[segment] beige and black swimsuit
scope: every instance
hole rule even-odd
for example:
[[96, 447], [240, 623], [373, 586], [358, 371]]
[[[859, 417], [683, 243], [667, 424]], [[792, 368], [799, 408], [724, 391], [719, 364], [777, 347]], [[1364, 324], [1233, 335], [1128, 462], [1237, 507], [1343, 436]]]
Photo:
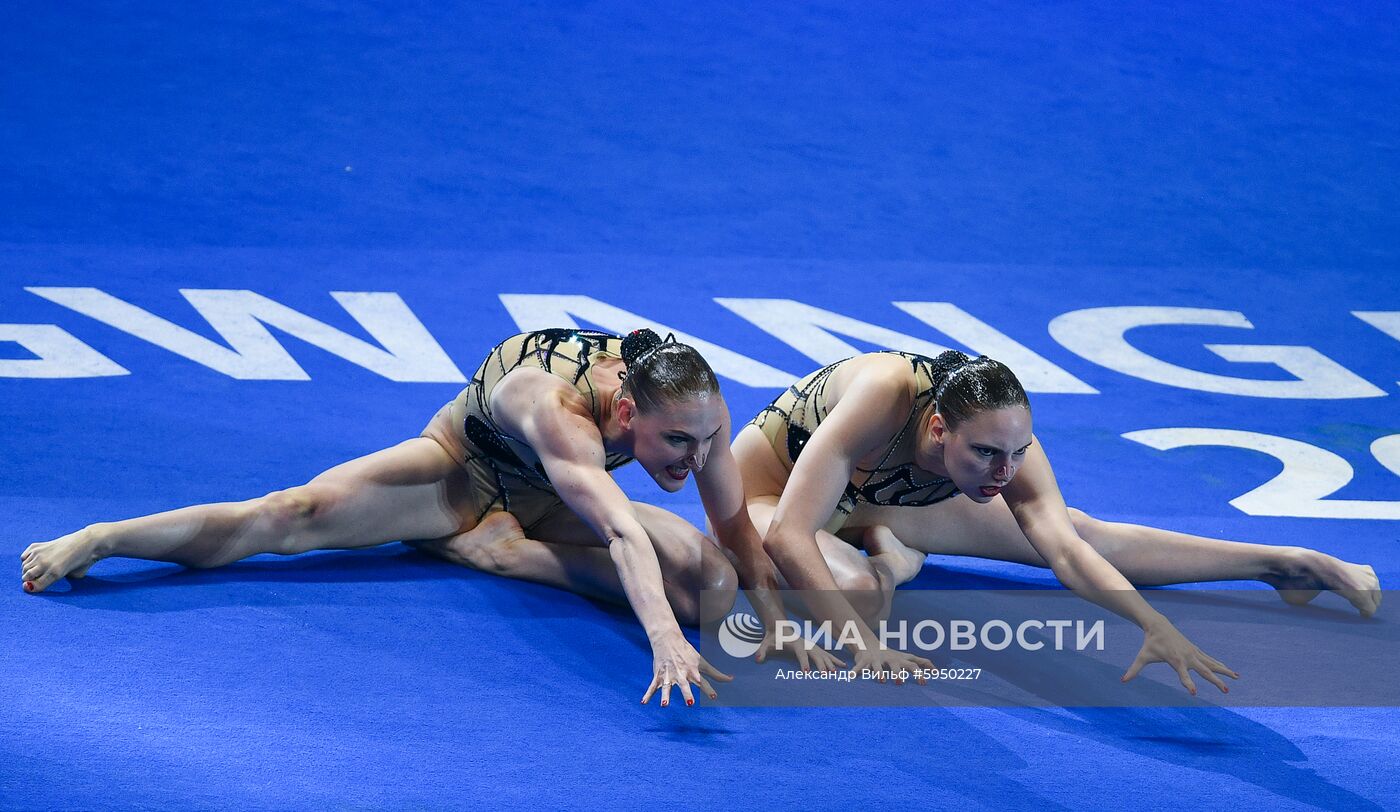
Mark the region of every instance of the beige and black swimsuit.
[[[621, 337], [591, 330], [547, 329], [512, 336], [493, 348], [463, 391], [434, 416], [422, 433], [442, 445], [470, 476], [471, 498], [478, 522], [492, 511], [509, 511], [527, 532], [565, 506], [551, 484], [538, 455], [528, 444], [502, 430], [491, 413], [490, 400], [493, 389], [509, 372], [524, 367], [540, 368], [572, 384], [587, 400], [596, 422], [600, 417], [600, 406], [591, 371], [600, 359], [621, 357]], [[632, 456], [608, 454], [604, 466], [610, 471], [632, 461]]]
[[[912, 353], [890, 352], [909, 361], [917, 381], [917, 392], [908, 419], [886, 444], [874, 467], [857, 467], [825, 529], [835, 534], [861, 503], [885, 506], [928, 506], [960, 494], [951, 480], [930, 473], [913, 463], [914, 442], [921, 416], [932, 404], [941, 380], [936, 380], [932, 359]], [[827, 366], [799, 380], [780, 395], [750, 422], [764, 433], [784, 467], [790, 472], [805, 446], [829, 412], [825, 389], [830, 376], [850, 358]]]

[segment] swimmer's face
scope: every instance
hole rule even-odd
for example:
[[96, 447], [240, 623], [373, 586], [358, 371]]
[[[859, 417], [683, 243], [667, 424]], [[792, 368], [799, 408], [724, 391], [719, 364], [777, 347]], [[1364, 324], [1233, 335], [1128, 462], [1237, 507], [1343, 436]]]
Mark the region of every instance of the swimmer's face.
[[728, 414], [726, 403], [718, 393], [711, 393], [684, 401], [667, 403], [660, 408], [641, 412], [630, 399], [624, 398], [619, 402], [619, 420], [623, 428], [631, 433], [633, 456], [664, 490], [672, 493], [682, 489], [691, 472], [702, 470], [714, 442], [728, 442], [729, 438], [719, 436]]
[[1015, 476], [1025, 459], [1026, 451], [1032, 443], [1031, 415], [1027, 408], [1017, 406], [982, 412], [963, 422], [955, 429], [947, 428], [940, 415], [934, 415], [931, 429], [942, 437], [944, 466], [953, 482], [960, 490], [976, 502], [985, 503], [994, 499]]

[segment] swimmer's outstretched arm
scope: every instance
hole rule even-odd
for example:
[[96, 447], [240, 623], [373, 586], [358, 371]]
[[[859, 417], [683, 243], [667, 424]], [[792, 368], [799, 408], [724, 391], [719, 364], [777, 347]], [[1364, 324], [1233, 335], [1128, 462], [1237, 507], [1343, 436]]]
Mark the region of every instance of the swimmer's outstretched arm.
[[845, 598], [815, 538], [837, 505], [861, 458], [889, 438], [903, 424], [912, 405], [913, 391], [907, 381], [908, 362], [878, 358], [874, 364], [851, 364], [857, 371], [870, 366], [869, 374], [858, 374], [847, 381], [839, 369], [828, 382], [828, 392], [842, 387], [838, 402], [809, 441], [791, 472], [762, 545], [790, 585], [813, 597], [820, 605], [810, 607], [819, 620], [831, 620], [839, 629], [854, 628], [861, 642], [854, 653], [854, 667], [895, 671], [932, 668], [930, 661], [888, 649]]
[[[755, 657], [760, 663], [776, 650], [777, 622], [788, 617], [779, 590], [778, 570], [763, 546], [763, 540], [754, 526], [745, 502], [741, 473], [728, 442], [724, 440], [711, 444], [707, 457], [695, 474], [696, 484], [710, 524], [720, 545], [734, 554], [738, 562], [736, 569], [740, 582], [767, 632]], [[809, 643], [792, 651], [802, 670], [834, 670], [845, 663], [825, 650]], [[727, 407], [718, 437], [729, 438], [731, 433], [731, 419]]]
[[717, 695], [706, 676], [722, 681], [731, 679], [704, 660], [684, 636], [664, 591], [661, 569], [652, 542], [635, 513], [632, 504], [605, 468], [606, 456], [602, 436], [578, 393], [553, 375], [523, 375], [531, 370], [511, 372], [515, 379], [502, 381], [493, 394], [492, 407], [503, 427], [525, 440], [538, 455], [559, 497], [606, 542], [626, 596], [648, 636], [654, 659], [654, 676], [641, 701], [645, 703], [660, 688], [662, 706], [669, 705], [671, 688], [678, 687], [689, 706], [695, 704], [690, 684], [697, 684], [711, 699]]
[[1064, 585], [1083, 597], [1137, 624], [1144, 631], [1145, 639], [1139, 654], [1123, 677], [1123, 681], [1132, 680], [1147, 663], [1165, 662], [1176, 671], [1183, 685], [1194, 695], [1196, 688], [1189, 672], [1193, 670], [1225, 692], [1229, 690], [1217, 674], [1238, 678], [1238, 674], [1194, 645], [1166, 618], [1149, 605], [1122, 574], [1076, 532], [1047, 457], [1037, 439], [1027, 450], [1024, 464], [1002, 493], [1022, 532]]

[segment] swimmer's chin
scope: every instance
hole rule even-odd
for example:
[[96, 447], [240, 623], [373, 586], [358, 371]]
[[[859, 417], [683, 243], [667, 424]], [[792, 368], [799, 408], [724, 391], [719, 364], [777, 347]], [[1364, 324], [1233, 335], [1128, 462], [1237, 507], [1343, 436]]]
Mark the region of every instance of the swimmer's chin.
[[662, 489], [668, 492], [673, 493], [681, 491], [685, 486], [690, 476], [679, 479], [675, 479], [664, 469], [659, 472], [650, 472], [653, 478]]

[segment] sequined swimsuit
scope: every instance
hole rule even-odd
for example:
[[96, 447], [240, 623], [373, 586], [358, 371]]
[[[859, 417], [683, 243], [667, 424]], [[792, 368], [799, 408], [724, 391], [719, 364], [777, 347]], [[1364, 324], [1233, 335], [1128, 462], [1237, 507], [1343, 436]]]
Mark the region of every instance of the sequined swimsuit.
[[[482, 363], [467, 387], [435, 416], [423, 433], [446, 447], [470, 477], [477, 522], [491, 511], [510, 511], [527, 532], [563, 506], [536, 452], [526, 443], [503, 430], [492, 415], [490, 403], [492, 391], [508, 373], [525, 366], [541, 369], [567, 381], [586, 399], [595, 419], [600, 419], [600, 405], [590, 371], [598, 360], [620, 357], [621, 337], [589, 330], [547, 329], [512, 336], [494, 348]], [[608, 454], [604, 466], [610, 471], [632, 461], [632, 456]]]
[[[913, 460], [913, 436], [924, 409], [932, 403], [940, 381], [935, 380], [931, 359], [917, 354], [890, 352], [909, 361], [917, 381], [917, 392], [909, 416], [901, 428], [889, 439], [874, 467], [857, 467], [826, 527], [829, 532], [836, 532], [862, 502], [882, 506], [928, 506], [955, 496], [960, 492], [949, 479], [934, 475], [918, 467]], [[824, 367], [796, 382], [757, 415], [750, 423], [763, 431], [786, 469], [790, 472], [805, 446], [829, 412], [825, 389], [830, 376], [850, 358]]]

